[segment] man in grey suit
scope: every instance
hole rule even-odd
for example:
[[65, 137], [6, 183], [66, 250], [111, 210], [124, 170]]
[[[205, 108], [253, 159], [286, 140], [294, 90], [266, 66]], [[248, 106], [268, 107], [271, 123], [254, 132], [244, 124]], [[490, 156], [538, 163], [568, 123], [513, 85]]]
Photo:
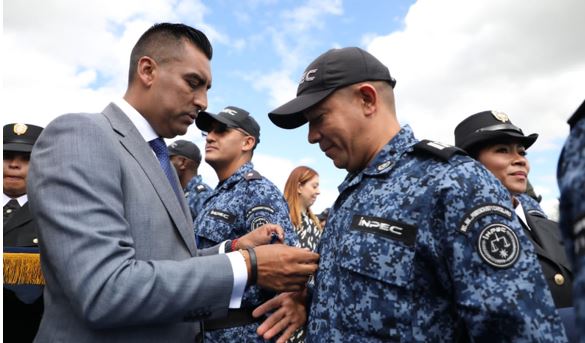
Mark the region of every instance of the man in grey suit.
[[171, 169], [163, 139], [185, 134], [199, 112], [207, 107], [207, 91], [211, 85], [210, 61], [212, 54], [211, 45], [203, 33], [186, 25], [164, 23], [155, 25], [145, 32], [133, 48], [130, 61], [129, 85], [124, 98], [111, 103], [99, 114], [66, 114], [50, 123], [39, 138], [32, 157], [28, 185], [30, 206], [40, 228], [41, 263], [45, 279], [45, 311], [36, 342], [192, 342], [201, 336], [201, 320], [219, 318], [226, 315], [229, 308], [238, 308], [246, 285], [257, 284], [262, 287], [279, 291], [300, 289], [317, 267], [318, 254], [280, 244], [265, 245], [274, 231], [283, 239], [282, 227], [267, 224], [238, 240], [237, 251], [224, 254], [224, 243], [206, 250], [197, 250], [191, 226], [192, 220], [186, 200], [174, 190], [180, 188], [176, 173]]

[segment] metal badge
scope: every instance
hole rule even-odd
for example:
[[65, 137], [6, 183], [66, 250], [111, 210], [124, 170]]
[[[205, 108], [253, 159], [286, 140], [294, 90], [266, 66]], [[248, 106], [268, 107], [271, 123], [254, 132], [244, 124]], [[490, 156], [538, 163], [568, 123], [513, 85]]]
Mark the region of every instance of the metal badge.
[[392, 165], [392, 161], [387, 161], [377, 166], [377, 170], [380, 172], [388, 168]]
[[22, 135], [26, 133], [28, 129], [28, 127], [26, 124], [18, 123], [13, 125], [13, 132], [17, 135]]
[[493, 116], [499, 121], [504, 122], [504, 123], [509, 122], [509, 117], [503, 112], [495, 111], [491, 111]]

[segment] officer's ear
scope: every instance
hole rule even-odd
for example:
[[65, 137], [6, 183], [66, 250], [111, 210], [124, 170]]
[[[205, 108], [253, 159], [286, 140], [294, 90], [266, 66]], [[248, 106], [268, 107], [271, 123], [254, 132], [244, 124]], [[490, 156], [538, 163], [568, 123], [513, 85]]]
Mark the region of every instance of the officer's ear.
[[249, 151], [253, 150], [254, 146], [255, 146], [256, 140], [253, 136], [245, 136], [243, 141], [242, 142], [242, 151], [246, 152]]
[[369, 116], [375, 112], [377, 107], [377, 103], [378, 95], [376, 89], [372, 84], [368, 83], [363, 83], [358, 85], [357, 92], [359, 99], [361, 105], [365, 115]]

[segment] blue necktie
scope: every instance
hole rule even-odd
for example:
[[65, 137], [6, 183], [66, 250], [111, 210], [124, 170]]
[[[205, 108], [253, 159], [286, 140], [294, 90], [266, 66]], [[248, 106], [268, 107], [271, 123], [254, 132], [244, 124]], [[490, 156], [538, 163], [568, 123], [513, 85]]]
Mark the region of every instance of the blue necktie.
[[158, 160], [163, 171], [171, 185], [180, 203], [183, 196], [182, 192], [178, 188], [177, 184], [173, 176], [173, 171], [171, 166], [168, 152], [167, 147], [163, 139], [159, 137], [148, 142], [154, 152]]

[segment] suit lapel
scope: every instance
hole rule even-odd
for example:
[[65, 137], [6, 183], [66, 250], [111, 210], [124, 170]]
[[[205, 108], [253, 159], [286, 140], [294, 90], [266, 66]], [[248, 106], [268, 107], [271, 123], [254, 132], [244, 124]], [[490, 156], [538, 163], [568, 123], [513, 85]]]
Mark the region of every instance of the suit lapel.
[[29, 203], [27, 202], [13, 214], [4, 226], [3, 231], [5, 235], [10, 232], [18, 228], [31, 221], [32, 217], [28, 208]]
[[177, 198], [155, 155], [149, 146], [129, 119], [117, 106], [111, 104], [102, 112], [111, 124], [114, 131], [118, 133], [119, 141], [130, 155], [136, 160], [147, 176], [171, 218], [192, 255], [196, 254], [194, 235], [189, 221], [188, 208], [184, 200], [180, 202]]

